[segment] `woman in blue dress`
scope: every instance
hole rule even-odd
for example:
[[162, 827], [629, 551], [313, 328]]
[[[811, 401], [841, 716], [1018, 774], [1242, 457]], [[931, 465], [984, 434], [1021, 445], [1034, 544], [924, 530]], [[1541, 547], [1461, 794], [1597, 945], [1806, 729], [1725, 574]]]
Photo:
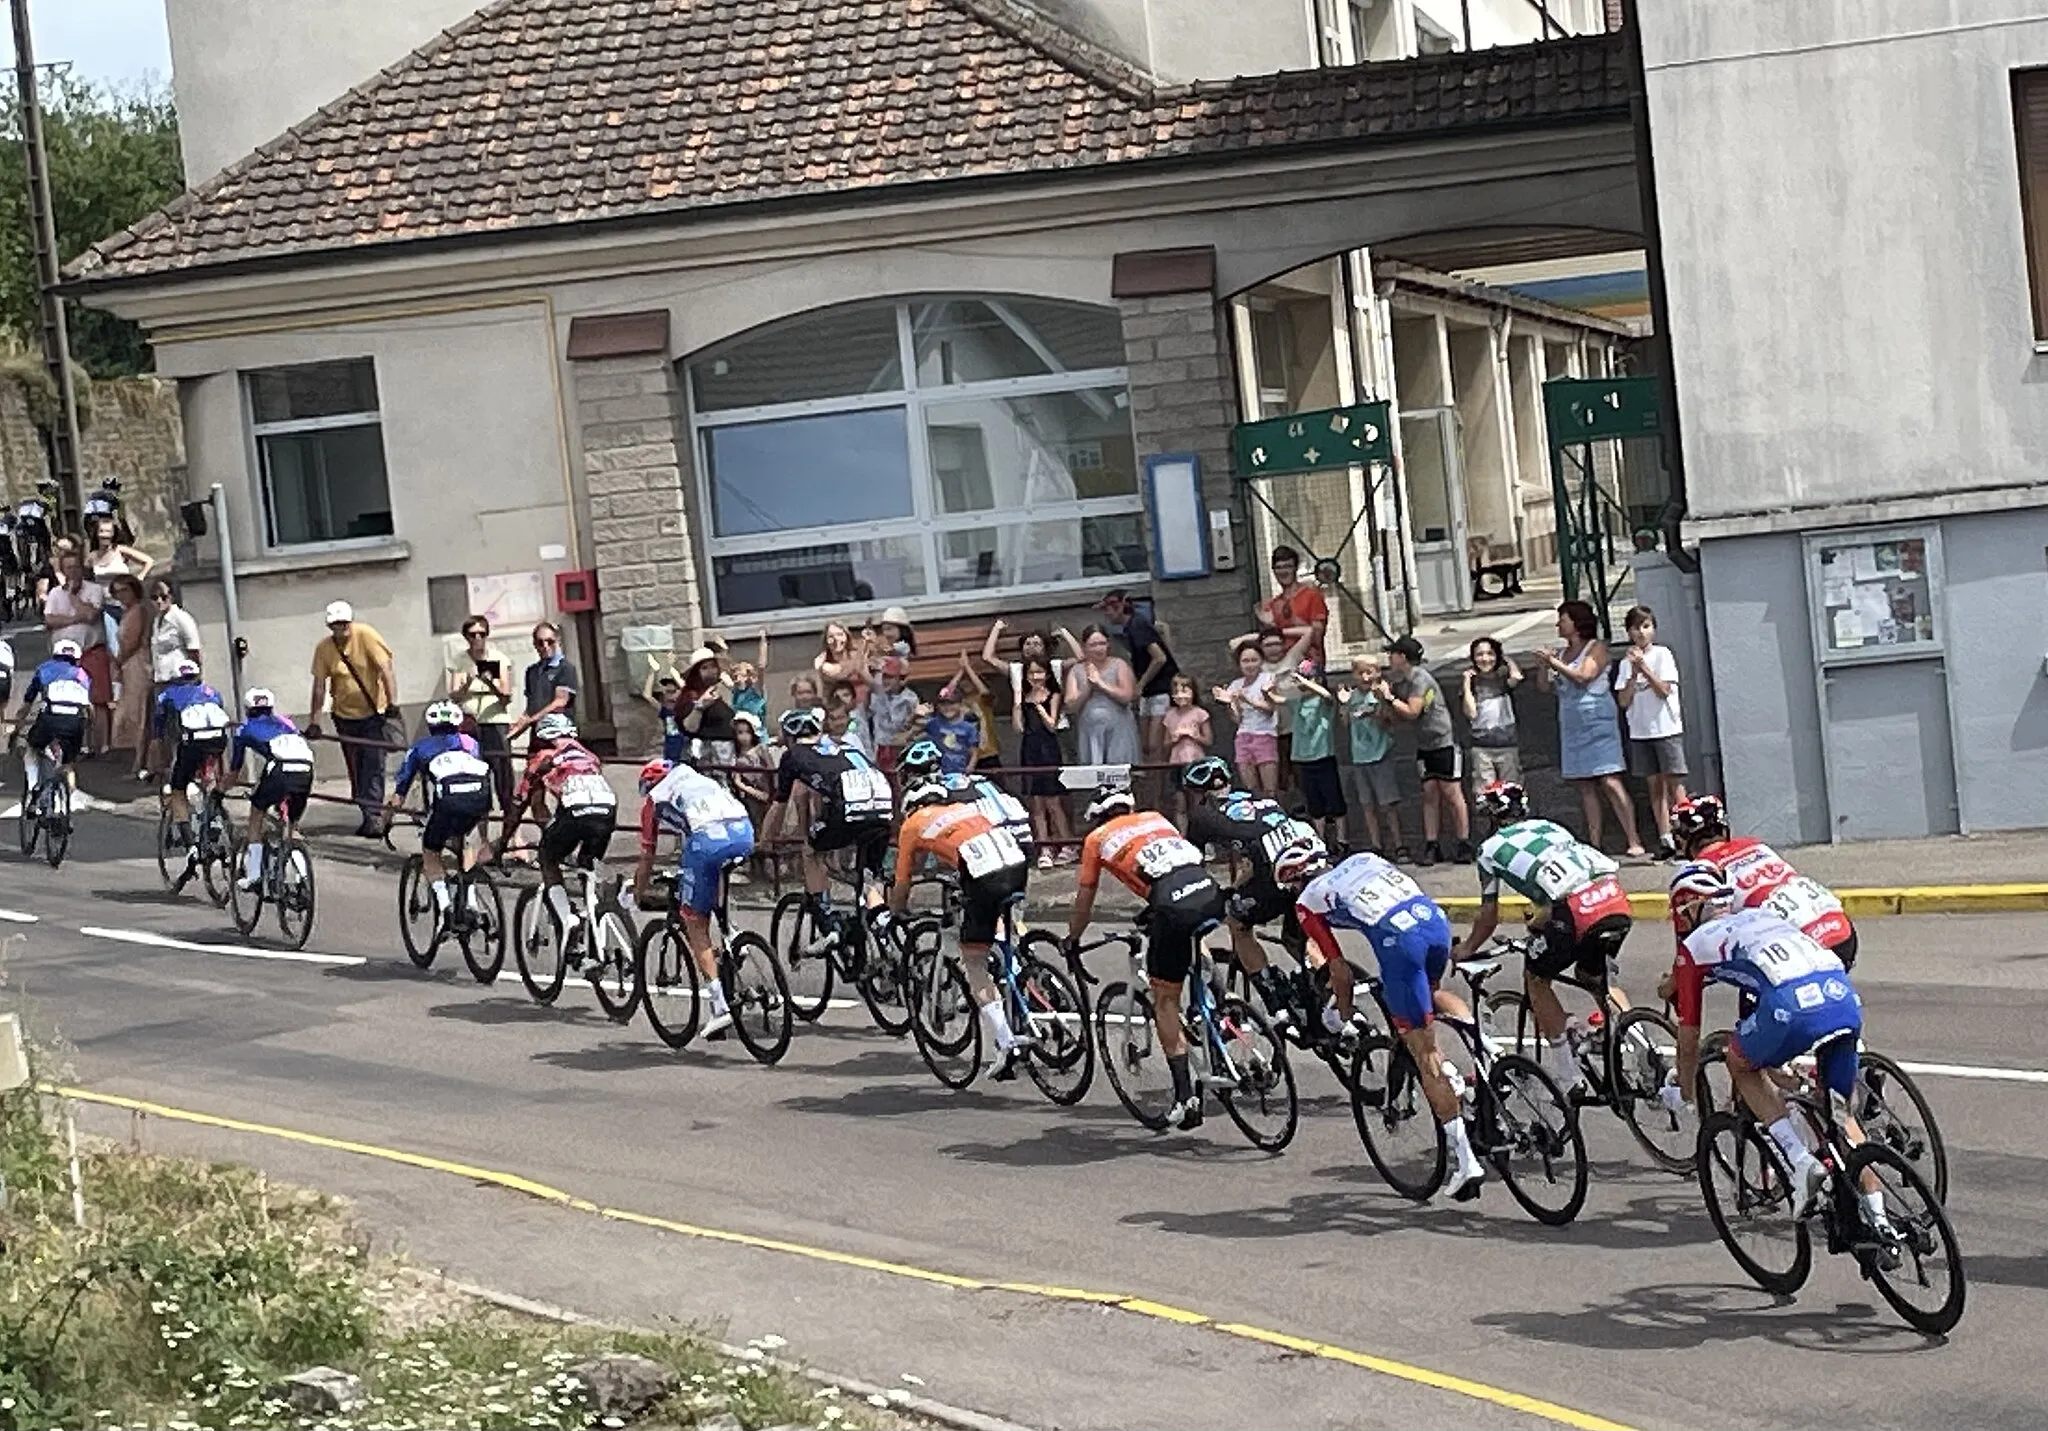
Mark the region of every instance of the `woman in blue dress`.
[[1601, 799], [1603, 793], [1619, 821], [1630, 857], [1642, 858], [1646, 853], [1640, 841], [1631, 799], [1620, 774], [1625, 767], [1618, 709], [1611, 690], [1608, 647], [1598, 636], [1598, 619], [1589, 603], [1569, 600], [1560, 606], [1557, 633], [1563, 643], [1560, 649], [1541, 653], [1541, 678], [1554, 689], [1558, 704], [1561, 776], [1578, 787], [1589, 844], [1600, 846], [1604, 823]]

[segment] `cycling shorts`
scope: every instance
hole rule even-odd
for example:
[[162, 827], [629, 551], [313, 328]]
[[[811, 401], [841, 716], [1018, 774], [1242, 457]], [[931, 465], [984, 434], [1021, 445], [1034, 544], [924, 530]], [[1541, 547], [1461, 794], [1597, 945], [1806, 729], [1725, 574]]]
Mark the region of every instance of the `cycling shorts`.
[[1398, 929], [1390, 923], [1376, 925], [1367, 935], [1377, 957], [1383, 997], [1397, 1032], [1426, 1026], [1433, 1020], [1433, 992], [1449, 963], [1453, 940], [1449, 923], [1440, 909], [1432, 908], [1407, 929]]
[[311, 771], [284, 771], [267, 769], [260, 778], [251, 796], [252, 808], [266, 812], [280, 811], [294, 824], [303, 818], [315, 778]]
[[226, 751], [226, 737], [221, 737], [206, 739], [182, 739], [178, 742], [167, 781], [172, 790], [181, 792], [196, 780], [208, 760], [217, 760]]
[[997, 869], [988, 875], [977, 878], [962, 874], [960, 881], [961, 919], [958, 938], [962, 945], [984, 945], [993, 943], [1001, 922], [1002, 911], [1012, 897], [1025, 891], [1028, 875], [1028, 865], [1018, 864]]
[[835, 810], [832, 818], [812, 822], [807, 833], [810, 849], [821, 854], [848, 848], [855, 850], [857, 869], [881, 877], [884, 873], [891, 826], [886, 819], [851, 822], [842, 819]]
[[83, 714], [59, 715], [45, 711], [38, 714], [25, 737], [28, 747], [38, 753], [56, 745], [64, 763], [68, 765], [77, 761], [85, 733], [85, 718]]
[[1860, 1000], [1845, 978], [1832, 973], [1813, 977], [1768, 991], [1734, 1029], [1734, 1044], [1754, 1068], [1781, 1067], [1835, 1035], [1845, 1035], [1820, 1054], [1818, 1071], [1823, 1084], [1847, 1099], [1852, 1093], [1858, 1068], [1857, 1038], [1861, 1028]]
[[1585, 983], [1616, 977], [1619, 950], [1632, 927], [1632, 913], [1627, 896], [1614, 876], [1610, 875], [1553, 903], [1545, 920], [1532, 931], [1537, 939], [1526, 962], [1527, 972], [1552, 980], [1572, 970]]
[[543, 831], [539, 843], [539, 852], [544, 865], [558, 868], [572, 864], [582, 867], [594, 867], [604, 858], [615, 829], [615, 810], [605, 809], [581, 814], [557, 811]]
[[422, 851], [440, 851], [459, 852], [461, 845], [488, 814], [490, 806], [490, 793], [486, 790], [472, 797], [445, 797], [431, 803], [421, 836]]
[[724, 872], [729, 864], [746, 859], [755, 849], [752, 829], [741, 821], [692, 832], [682, 843], [676, 891], [681, 906], [698, 915], [707, 915], [717, 906]]
[[1220, 923], [1225, 913], [1225, 891], [1204, 867], [1190, 866], [1171, 871], [1152, 885], [1148, 898], [1149, 934], [1147, 950], [1147, 974], [1153, 979], [1176, 984], [1184, 982], [1193, 966], [1195, 942], [1201, 929]]
[[1306, 958], [1307, 942], [1295, 912], [1297, 897], [1277, 886], [1269, 872], [1255, 869], [1241, 883], [1228, 891], [1225, 902], [1226, 915], [1231, 922], [1245, 929], [1252, 929], [1277, 919], [1281, 920], [1280, 937], [1283, 947], [1298, 959]]

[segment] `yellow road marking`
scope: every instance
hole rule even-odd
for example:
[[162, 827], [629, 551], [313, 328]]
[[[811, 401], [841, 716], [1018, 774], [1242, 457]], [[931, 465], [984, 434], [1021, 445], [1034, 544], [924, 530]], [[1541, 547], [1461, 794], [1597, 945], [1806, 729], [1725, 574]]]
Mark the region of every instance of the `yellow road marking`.
[[1240, 1323], [1222, 1323], [1205, 1314], [1133, 1296], [1020, 1282], [993, 1282], [800, 1243], [699, 1226], [634, 1211], [605, 1207], [548, 1185], [513, 1174], [388, 1147], [206, 1113], [76, 1087], [44, 1085], [42, 1090], [65, 1098], [228, 1131], [268, 1137], [445, 1174], [523, 1194], [579, 1212], [662, 1231], [970, 1291], [994, 1291], [1051, 1300], [1073, 1300], [1109, 1306], [1130, 1314], [1270, 1345], [1516, 1411], [1580, 1431], [1632, 1431], [1631, 1427], [1559, 1404], [1403, 1362]]

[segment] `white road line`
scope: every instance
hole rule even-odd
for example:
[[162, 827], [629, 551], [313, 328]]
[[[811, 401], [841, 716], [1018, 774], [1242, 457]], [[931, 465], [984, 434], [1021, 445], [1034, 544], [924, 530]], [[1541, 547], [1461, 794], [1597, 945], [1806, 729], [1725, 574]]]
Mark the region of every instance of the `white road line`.
[[2048, 1085], [2048, 1070], [1986, 1067], [1937, 1063], [1924, 1063], [1899, 1060], [1899, 1067], [1909, 1074], [1982, 1080], [2004, 1081]]
[[22, 924], [33, 924], [39, 922], [39, 917], [33, 914], [7, 909], [0, 909], [0, 921]]
[[369, 962], [364, 957], [335, 955], [193, 942], [145, 931], [121, 930], [87, 925], [78, 931], [85, 936], [150, 947], [256, 959], [335, 966], [358, 966]]

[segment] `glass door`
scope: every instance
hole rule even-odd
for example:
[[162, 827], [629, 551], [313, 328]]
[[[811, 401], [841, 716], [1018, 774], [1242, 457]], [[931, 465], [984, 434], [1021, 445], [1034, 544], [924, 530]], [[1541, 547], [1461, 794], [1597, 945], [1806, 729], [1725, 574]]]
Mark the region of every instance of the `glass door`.
[[1466, 556], [1466, 520], [1457, 410], [1446, 407], [1404, 411], [1401, 416], [1403, 469], [1408, 521], [1416, 565], [1418, 608], [1427, 615], [1467, 610], [1472, 606]]

